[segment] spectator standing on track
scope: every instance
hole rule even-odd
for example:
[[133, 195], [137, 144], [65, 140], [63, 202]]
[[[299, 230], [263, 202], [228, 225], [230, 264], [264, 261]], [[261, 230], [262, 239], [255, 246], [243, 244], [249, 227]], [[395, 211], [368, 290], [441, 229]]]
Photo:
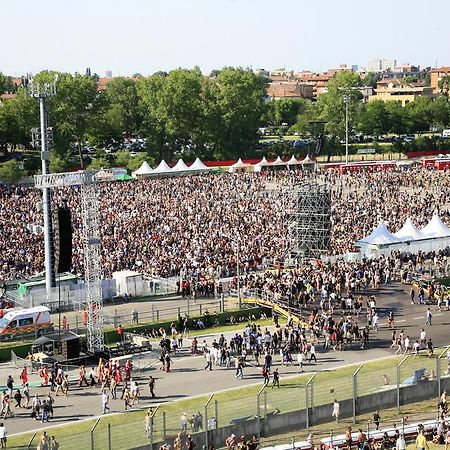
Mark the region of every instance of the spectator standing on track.
[[424, 437], [423, 429], [421, 429], [416, 439], [416, 446], [417, 450], [422, 450], [429, 449], [429, 447], [425, 435]]
[[309, 362], [310, 362], [314, 359], [315, 362], [317, 362], [316, 351], [315, 346], [312, 342], [310, 348], [310, 357]]
[[153, 398], [157, 397], [156, 396], [154, 391], [156, 382], [155, 381], [155, 380], [150, 374], [148, 383], [149, 387], [150, 393], [152, 397]]
[[109, 396], [105, 389], [104, 391], [103, 389], [102, 396], [102, 406], [103, 412], [101, 413], [105, 414], [110, 411], [109, 404]]
[[7, 431], [5, 426], [4, 428], [4, 423], [0, 423], [0, 442], [1, 448], [5, 448], [6, 450], [7, 438]]
[[378, 410], [374, 413], [373, 418], [373, 420], [376, 427], [376, 430], [379, 430], [379, 427], [381, 418]]
[[273, 377], [272, 388], [272, 390], [274, 386], [280, 387], [279, 378], [279, 374], [278, 369], [275, 369], [273, 373]]
[[406, 443], [403, 432], [401, 433], [396, 441], [396, 450], [406, 450]]

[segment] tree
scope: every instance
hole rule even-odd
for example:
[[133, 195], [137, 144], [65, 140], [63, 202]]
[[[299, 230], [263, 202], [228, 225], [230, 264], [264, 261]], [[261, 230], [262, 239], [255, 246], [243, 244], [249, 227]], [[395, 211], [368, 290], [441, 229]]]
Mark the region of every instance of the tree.
[[51, 152], [50, 157], [50, 172], [55, 173], [65, 172], [69, 170], [70, 166], [70, 156], [67, 154], [60, 154], [53, 152]]
[[94, 169], [106, 169], [110, 167], [111, 165], [107, 158], [102, 156], [101, 156], [99, 157], [95, 157], [92, 161], [89, 166], [89, 168]]
[[0, 164], [0, 179], [1, 179], [7, 182], [12, 183], [20, 180], [26, 173], [21, 167], [20, 163], [16, 159], [12, 159]]
[[105, 97], [106, 103], [106, 109], [105, 113], [107, 117], [107, 121], [108, 125], [129, 137], [133, 132], [137, 131], [140, 127], [141, 120], [138, 107], [138, 96], [135, 81], [131, 79], [122, 77], [115, 78], [106, 85]]
[[358, 127], [363, 134], [368, 135], [373, 135], [378, 136], [386, 134], [389, 132], [389, 117], [387, 112], [386, 105], [382, 100], [376, 100], [367, 104], [363, 109], [359, 118], [359, 123]]
[[407, 132], [408, 125], [406, 115], [404, 109], [398, 101], [389, 101], [385, 103], [386, 112], [388, 119], [388, 132], [393, 133], [399, 135]]
[[116, 158], [114, 164], [115, 166], [122, 167], [126, 167], [131, 159], [129, 151], [119, 151], [117, 152], [116, 153]]
[[433, 116], [432, 103], [430, 99], [425, 97], [417, 97], [414, 101], [409, 103], [404, 106], [404, 111], [407, 116], [407, 124], [408, 132], [413, 133], [422, 133], [429, 130], [432, 124], [433, 120]]
[[450, 104], [448, 99], [449, 98], [443, 95], [439, 95], [436, 99], [432, 104], [431, 108], [433, 117], [433, 124], [444, 128], [450, 125]]
[[438, 84], [439, 92], [446, 96], [447, 97], [449, 96], [450, 84], [450, 76], [444, 76], [439, 79]]
[[362, 80], [362, 84], [365, 86], [371, 86], [376, 89], [377, 83], [381, 78], [381, 76], [379, 73], [373, 72], [369, 72]]
[[357, 121], [357, 116], [359, 109], [361, 95], [358, 89], [360, 82], [359, 75], [349, 72], [339, 72], [328, 84], [328, 89], [326, 93], [322, 94], [318, 97], [317, 104], [318, 119], [326, 122], [325, 129], [328, 134], [333, 138], [342, 140], [345, 136], [346, 114], [346, 106], [343, 98], [348, 97], [349, 125], [349, 130], [352, 130]]
[[220, 118], [220, 124], [214, 144], [214, 155], [217, 159], [240, 156], [254, 147], [260, 139], [257, 132], [260, 125], [260, 119], [263, 108], [267, 81], [262, 77], [253, 73], [250, 69], [232, 68], [223, 68], [217, 76], [216, 80], [218, 88], [217, 107]]
[[150, 165], [154, 162], [148, 153], [142, 152], [137, 155], [133, 158], [130, 158], [127, 165], [128, 169], [132, 171], [136, 171], [142, 164], [145, 161]]

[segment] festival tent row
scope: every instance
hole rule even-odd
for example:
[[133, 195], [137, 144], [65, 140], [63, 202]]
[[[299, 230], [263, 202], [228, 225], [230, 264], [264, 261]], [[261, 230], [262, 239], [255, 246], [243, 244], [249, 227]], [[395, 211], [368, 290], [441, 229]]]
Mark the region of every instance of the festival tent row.
[[302, 160], [297, 160], [293, 154], [290, 160], [284, 161], [278, 156], [274, 161], [270, 162], [264, 157], [258, 162], [254, 164], [244, 163], [241, 158], [235, 163], [230, 166], [229, 169], [230, 172], [248, 171], [260, 172], [264, 170], [269, 170], [272, 168], [285, 168], [295, 166], [299, 166], [313, 168], [316, 166], [316, 162], [307, 156]]
[[360, 247], [361, 255], [367, 257], [372, 257], [376, 258], [382, 255], [388, 255], [393, 251], [412, 253], [436, 251], [443, 249], [450, 246], [450, 229], [445, 225], [436, 213], [427, 225], [420, 230], [412, 223], [411, 219], [408, 218], [403, 226], [396, 233], [391, 233], [387, 228], [385, 222], [381, 221], [374, 229], [371, 234], [356, 242], [356, 246]]
[[184, 173], [206, 171], [211, 169], [208, 167], [198, 158], [188, 167], [181, 158], [180, 158], [174, 167], [170, 167], [163, 159], [156, 168], [153, 170], [145, 160], [138, 169], [132, 173], [132, 176], [136, 178], [157, 175], [161, 175], [177, 173]]

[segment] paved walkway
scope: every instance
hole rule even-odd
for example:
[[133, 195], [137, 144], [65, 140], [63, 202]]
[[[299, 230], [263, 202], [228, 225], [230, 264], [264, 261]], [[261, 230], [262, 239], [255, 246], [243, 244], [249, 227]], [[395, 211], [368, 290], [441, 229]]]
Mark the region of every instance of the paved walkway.
[[[216, 368], [212, 371], [203, 371], [205, 363], [203, 356], [174, 358], [172, 372], [168, 374], [158, 371], [137, 374], [133, 377], [144, 387], [140, 407], [160, 402], [173, 400], [261, 382], [259, 369], [255, 367], [246, 367], [244, 380], [237, 380], [234, 376], [234, 368]], [[395, 286], [385, 289], [377, 298], [378, 306], [381, 313], [381, 324], [385, 323], [388, 310], [396, 309], [397, 322], [412, 338], [416, 338], [424, 325], [426, 305], [410, 305], [408, 295], [402, 287]], [[318, 353], [318, 364], [306, 366], [306, 370], [312, 372], [332, 369], [345, 365], [364, 362], [393, 355], [390, 349], [390, 331], [385, 327], [374, 335], [369, 350], [350, 350], [342, 352], [329, 352], [325, 355]], [[101, 401], [99, 388], [90, 389], [73, 387], [67, 397], [57, 396], [55, 407], [55, 417], [50, 424], [62, 424], [101, 414]], [[449, 344], [448, 329], [450, 311], [434, 311], [434, 324], [426, 328], [436, 347]], [[30, 410], [16, 409], [14, 418], [5, 419], [9, 434], [40, 429], [42, 424], [30, 418]], [[18, 381], [20, 372], [9, 363], [0, 365], [0, 384], [4, 384], [9, 373]], [[156, 393], [158, 398], [153, 400], [147, 395], [146, 382], [149, 373], [156, 375]], [[281, 366], [279, 356], [275, 356], [274, 361], [279, 370], [281, 378], [297, 374], [295, 366], [285, 367]], [[157, 367], [157, 352], [145, 354], [139, 364], [143, 367]], [[213, 332], [197, 334], [200, 342], [205, 338], [209, 344], [220, 336]], [[111, 400], [111, 412], [122, 410], [124, 404], [119, 400]], [[49, 388], [33, 387], [30, 393], [44, 395]], [[231, 331], [224, 334], [229, 339], [235, 332]], [[38, 379], [37, 375], [32, 375], [31, 379], [34, 384]]]

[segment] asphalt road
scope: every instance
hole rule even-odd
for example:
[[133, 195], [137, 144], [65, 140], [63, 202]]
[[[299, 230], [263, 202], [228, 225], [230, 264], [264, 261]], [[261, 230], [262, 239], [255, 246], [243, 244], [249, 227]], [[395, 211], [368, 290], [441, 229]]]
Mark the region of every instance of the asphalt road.
[[[261, 382], [258, 367], [249, 367], [245, 369], [243, 380], [237, 380], [234, 376], [234, 368], [216, 368], [212, 371], [204, 372], [204, 357], [183, 356], [173, 360], [173, 372], [167, 374], [159, 371], [155, 352], [140, 361], [141, 368], [153, 364], [156, 369], [134, 375], [135, 380], [139, 380], [144, 387], [140, 407], [160, 402], [173, 400]], [[380, 314], [381, 330], [372, 334], [370, 346], [367, 350], [348, 350], [340, 352], [328, 352], [325, 359], [321, 353], [323, 348], [318, 347], [318, 363], [305, 367], [306, 371], [328, 370], [348, 364], [359, 363], [392, 355], [394, 351], [389, 349], [391, 332], [387, 326], [387, 314], [392, 308], [395, 312], [397, 328], [405, 330], [412, 340], [418, 338], [421, 328], [425, 326], [425, 313], [427, 305], [410, 305], [409, 286], [392, 285], [377, 292], [377, 308]], [[55, 405], [55, 417], [49, 425], [66, 423], [96, 416], [101, 413], [101, 400], [99, 387], [92, 389], [72, 387], [67, 397], [58, 396]], [[433, 310], [433, 326], [426, 326], [426, 331], [436, 347], [450, 344], [448, 329], [450, 318], [450, 311], [437, 311], [434, 305]], [[46, 428], [40, 423], [30, 418], [30, 411], [16, 408], [14, 417], [6, 419], [5, 424], [10, 434]], [[10, 363], [0, 365], [0, 384], [4, 384], [9, 373], [18, 381], [20, 371]], [[152, 401], [147, 395], [146, 382], [149, 373], [157, 377], [156, 391], [158, 398]], [[275, 356], [274, 361], [279, 370], [281, 378], [297, 374], [296, 367], [281, 367], [279, 356]], [[111, 412], [120, 411], [123, 407], [121, 400], [111, 400]], [[31, 388], [31, 394], [45, 395], [49, 388]], [[209, 344], [217, 335], [210, 333], [205, 335], [199, 334], [201, 341], [205, 338]], [[179, 300], [168, 299], [171, 305], [176, 305]], [[38, 381], [38, 375], [32, 375], [31, 381]], [[235, 332], [229, 332], [224, 334], [229, 339]], [[149, 305], [141, 304], [143, 308]]]

